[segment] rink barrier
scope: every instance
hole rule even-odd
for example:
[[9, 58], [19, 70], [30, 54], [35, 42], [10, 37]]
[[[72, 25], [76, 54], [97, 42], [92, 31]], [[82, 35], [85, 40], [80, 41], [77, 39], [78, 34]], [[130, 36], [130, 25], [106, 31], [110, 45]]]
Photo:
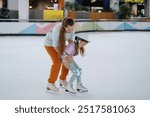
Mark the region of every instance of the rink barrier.
[[[75, 20], [76, 33], [77, 32], [86, 32], [103, 31], [139, 31], [150, 31], [150, 22], [148, 21], [139, 21], [117, 20]], [[53, 28], [57, 23], [61, 23], [61, 21], [57, 20], [59, 21], [55, 21], [39, 22], [41, 21], [33, 22], [28, 22], [24, 21], [18, 22], [0, 22], [0, 35], [45, 35], [49, 30], [53, 29]]]

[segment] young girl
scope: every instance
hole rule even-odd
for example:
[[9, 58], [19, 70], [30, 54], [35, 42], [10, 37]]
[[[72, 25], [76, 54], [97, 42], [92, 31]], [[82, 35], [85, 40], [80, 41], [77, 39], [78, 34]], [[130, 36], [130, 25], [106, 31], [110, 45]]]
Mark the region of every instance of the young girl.
[[73, 56], [78, 55], [79, 53], [83, 56], [85, 52], [84, 47], [89, 41], [85, 39], [83, 39], [79, 37], [75, 37], [75, 42], [73, 43], [68, 44], [63, 55], [62, 54], [62, 59], [64, 66], [72, 71], [72, 75], [70, 79], [70, 80], [65, 88], [65, 91], [75, 94], [76, 94], [76, 92], [74, 88], [73, 87], [73, 83], [77, 78], [77, 91], [82, 92], [86, 92], [88, 91], [87, 88], [84, 87], [81, 82], [81, 73], [82, 69], [78, 66], [76, 62], [74, 61]]

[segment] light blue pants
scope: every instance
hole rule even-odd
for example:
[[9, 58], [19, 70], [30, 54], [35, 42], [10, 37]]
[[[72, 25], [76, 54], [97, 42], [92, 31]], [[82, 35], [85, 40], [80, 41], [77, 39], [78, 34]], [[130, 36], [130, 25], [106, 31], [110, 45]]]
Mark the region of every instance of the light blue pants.
[[69, 81], [70, 85], [71, 83], [72, 85], [75, 80], [76, 78], [77, 80], [77, 84], [80, 83], [81, 83], [81, 76], [82, 72], [81, 74], [82, 70], [77, 64], [74, 60], [69, 64], [70, 69], [72, 73], [72, 75]]

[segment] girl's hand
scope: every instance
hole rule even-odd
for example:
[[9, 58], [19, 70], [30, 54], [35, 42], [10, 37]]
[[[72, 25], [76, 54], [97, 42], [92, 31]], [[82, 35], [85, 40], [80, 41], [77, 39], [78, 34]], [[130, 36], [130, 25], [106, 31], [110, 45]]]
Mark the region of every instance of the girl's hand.
[[72, 57], [68, 56], [67, 56], [64, 58], [66, 62], [71, 63], [73, 59]]

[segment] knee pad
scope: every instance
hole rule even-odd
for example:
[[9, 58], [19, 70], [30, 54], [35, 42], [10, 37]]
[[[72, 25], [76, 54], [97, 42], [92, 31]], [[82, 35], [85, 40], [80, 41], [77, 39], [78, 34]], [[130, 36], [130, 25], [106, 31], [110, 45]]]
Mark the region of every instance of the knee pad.
[[80, 70], [76, 69], [78, 70], [74, 70], [73, 73], [74, 75], [78, 77], [82, 75], [81, 74]]

